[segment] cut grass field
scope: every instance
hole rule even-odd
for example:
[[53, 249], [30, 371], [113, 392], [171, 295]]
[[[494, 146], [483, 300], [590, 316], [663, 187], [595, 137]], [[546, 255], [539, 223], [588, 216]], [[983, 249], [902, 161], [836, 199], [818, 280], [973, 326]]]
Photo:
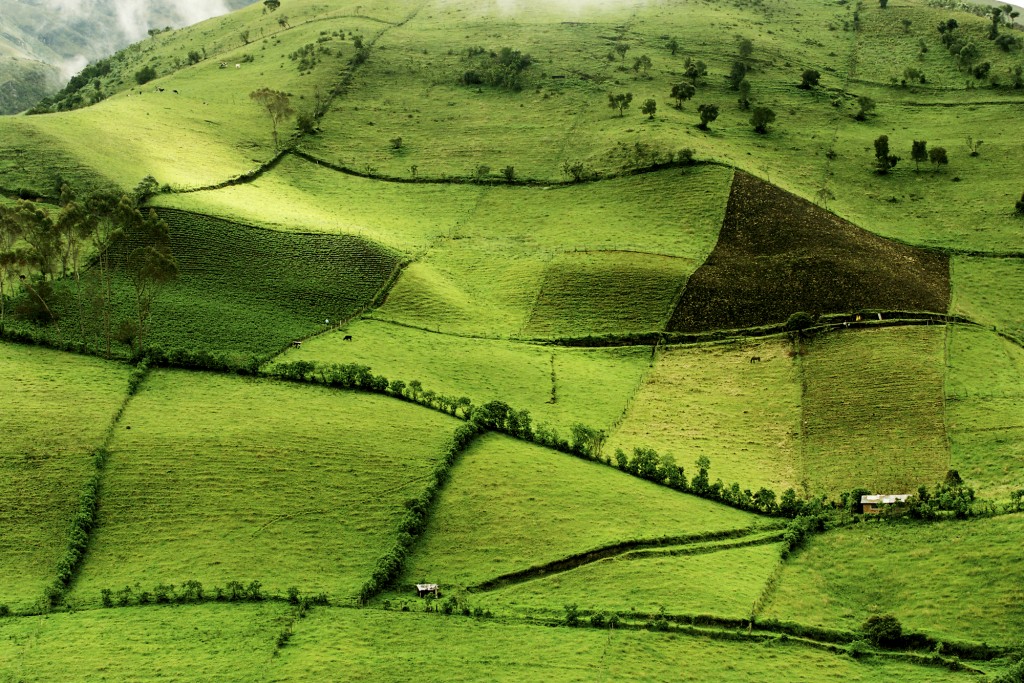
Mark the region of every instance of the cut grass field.
[[[777, 339], [670, 348], [660, 355], [618, 428], [612, 433], [606, 450], [620, 447], [627, 452], [638, 446], [651, 447], [662, 455], [670, 454], [692, 475], [697, 457], [706, 456], [711, 460], [710, 476], [713, 480], [720, 477], [727, 485], [737, 481], [744, 488], [766, 487], [779, 493], [800, 483], [802, 476], [799, 465], [801, 389], [799, 364], [789, 357], [790, 342]], [[749, 362], [755, 356], [762, 360], [758, 363]]]
[[883, 239], [842, 220], [808, 202], [744, 173], [736, 174], [724, 225], [715, 250], [689, 281], [671, 321], [669, 329], [687, 331], [756, 326], [784, 322], [794, 313], [839, 313], [870, 309], [945, 313], [949, 306], [949, 269], [947, 257]]
[[873, 613], [892, 613], [908, 631], [925, 633], [938, 639], [982, 641], [1002, 645], [1016, 645], [1024, 628], [1024, 594], [1019, 559], [1020, 536], [1024, 531], [1024, 515], [1018, 514], [987, 519], [932, 525], [913, 523], [881, 523], [863, 524], [817, 536], [786, 565], [776, 589], [773, 601], [762, 616], [832, 627], [857, 628]]
[[[335, 325], [367, 307], [380, 294], [400, 265], [396, 253], [375, 243], [353, 236], [285, 233], [237, 224], [214, 218], [171, 210], [161, 210], [160, 216], [169, 223], [173, 252], [179, 266], [179, 276], [159, 292], [154, 305], [147, 342], [168, 349], [199, 349], [230, 354], [240, 361], [273, 355], [292, 341], [329, 328], [326, 319]], [[78, 341], [84, 324], [86, 344], [103, 346], [102, 316], [86, 307], [85, 321], [80, 323], [73, 282], [66, 282], [58, 312], [65, 320], [61, 331], [67, 336]], [[134, 291], [126, 276], [115, 277], [115, 327], [122, 320], [134, 320]], [[86, 291], [99, 274], [96, 267], [84, 278]], [[117, 345], [120, 352], [129, 352], [126, 346]]]
[[802, 362], [804, 383], [802, 468], [811, 494], [826, 492], [833, 496], [860, 487], [887, 493], [914, 493], [920, 485], [931, 486], [942, 481], [950, 465], [945, 429], [943, 406], [945, 328], [940, 325], [855, 331], [828, 335], [809, 344]]
[[953, 260], [952, 273], [953, 294], [951, 309], [953, 313], [964, 316], [980, 324], [993, 327], [1000, 331], [1014, 336], [1024, 345], [1024, 316], [1021, 312], [1021, 303], [1024, 299], [1024, 259], [972, 258], [957, 257]]
[[968, 674], [880, 659], [857, 660], [782, 642], [758, 645], [679, 635], [618, 630], [551, 628], [545, 626], [484, 621], [458, 617], [363, 610], [319, 610], [301, 622], [292, 641], [270, 665], [275, 680], [298, 681], [339, 679], [397, 681], [413, 679], [424, 681], [511, 681], [540, 680], [557, 682], [600, 681], [748, 681], [769, 679], [811, 683], [827, 681], [864, 682], [894, 678], [915, 683], [972, 680]]
[[1006, 499], [1011, 492], [1024, 488], [1024, 358], [1024, 349], [988, 330], [972, 327], [955, 325], [948, 328], [948, 365], [946, 377], [946, 411], [951, 453], [951, 466], [985, 498]]
[[495, 591], [467, 596], [472, 605], [478, 604], [497, 612], [511, 612], [563, 617], [565, 604], [577, 604], [582, 610], [655, 614], [663, 609], [669, 614], [708, 614], [737, 619], [749, 618], [753, 604], [779, 561], [780, 544], [775, 543], [685, 556], [657, 555], [635, 559], [628, 557], [609, 558], [562, 573], [544, 576]]
[[530, 412], [535, 424], [543, 423], [555, 428], [563, 438], [568, 438], [572, 425], [579, 422], [597, 429], [609, 429], [625, 408], [648, 366], [651, 353], [648, 347], [577, 349], [507, 341], [466, 338], [433, 333], [364, 318], [339, 331], [314, 338], [304, 343], [300, 349], [291, 349], [278, 358], [280, 362], [303, 360], [321, 363], [355, 363], [368, 366], [377, 374], [407, 382], [420, 381], [423, 389], [456, 398], [466, 396], [476, 405], [496, 400]]
[[426, 530], [397, 585], [404, 592], [412, 582], [438, 582], [455, 589], [472, 586], [492, 578], [618, 542], [734, 530], [759, 524], [756, 516], [667, 489], [630, 476], [606, 466], [496, 435], [489, 435], [475, 442], [452, 472], [452, 479], [441, 493]]
[[255, 605], [152, 606], [111, 610], [92, 610], [27, 617], [0, 622], [0, 680], [21, 682], [166, 681], [202, 680], [206, 681], [261, 680], [274, 653], [276, 637], [290, 619], [287, 608], [279, 603]]
[[128, 368], [94, 359], [71, 356], [37, 348], [0, 344], [0, 393], [7, 398], [0, 414], [0, 501], [0, 576], [0, 603], [14, 609], [26, 608], [42, 599], [44, 588], [54, 580], [57, 561], [64, 550], [73, 512], [77, 510], [80, 491], [93, 472], [92, 452], [102, 445], [106, 431], [126, 395], [128, 386]]
[[458, 421], [403, 402], [365, 394], [176, 371], [163, 371], [152, 374], [130, 405], [111, 448], [97, 528], [72, 598], [79, 604], [98, 604], [101, 590], [141, 584], [146, 591], [161, 583], [179, 585], [194, 578], [208, 587], [259, 580], [267, 591], [281, 594], [292, 585], [309, 594], [324, 592], [339, 602], [353, 599], [379, 557], [391, 546], [404, 501], [420, 494]]

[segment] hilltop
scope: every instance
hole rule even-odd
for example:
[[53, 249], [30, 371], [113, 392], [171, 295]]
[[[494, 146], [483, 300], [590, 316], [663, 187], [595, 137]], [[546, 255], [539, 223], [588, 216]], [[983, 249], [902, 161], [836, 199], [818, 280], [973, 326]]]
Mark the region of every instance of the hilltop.
[[[259, 4], [129, 45], [29, 114], [0, 120], [0, 389], [18, 398], [0, 417], [0, 538], [0, 573], [18, 578], [0, 587], [0, 678], [39, 680], [151, 676], [174, 679], [583, 680], [626, 678], [716, 680], [1019, 680], [1024, 624], [1016, 546], [1024, 525], [1024, 219], [1019, 208], [1024, 150], [1012, 124], [1024, 114], [1024, 33], [1005, 15], [979, 6], [921, 0], [815, 3], [799, 0], [533, 2], [287, 0]], [[878, 516], [862, 513], [863, 494], [910, 495]]]

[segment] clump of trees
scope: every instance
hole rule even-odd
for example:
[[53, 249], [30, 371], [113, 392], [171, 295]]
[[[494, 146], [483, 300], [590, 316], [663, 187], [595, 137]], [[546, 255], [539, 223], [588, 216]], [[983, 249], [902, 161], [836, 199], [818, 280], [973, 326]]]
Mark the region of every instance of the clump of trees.
[[718, 118], [719, 112], [718, 106], [714, 104], [702, 104], [698, 106], [697, 110], [700, 117], [700, 122], [697, 127], [702, 130], [708, 131], [709, 127], [709, 124], [713, 122]]
[[888, 136], [882, 134], [874, 141], [876, 165], [876, 172], [881, 175], [887, 174], [891, 169], [895, 167], [901, 158], [890, 153]]
[[633, 97], [633, 93], [609, 93], [608, 105], [610, 108], [618, 110], [620, 117], [624, 116], [624, 112], [631, 104]]
[[764, 106], [758, 106], [753, 108], [750, 122], [756, 133], [764, 134], [768, 132], [768, 126], [775, 121], [776, 115], [774, 111], [768, 107]]
[[496, 52], [477, 47], [468, 49], [465, 58], [472, 62], [472, 66], [464, 71], [459, 80], [462, 85], [473, 86], [485, 85], [517, 92], [523, 90], [525, 79], [524, 72], [535, 62], [530, 55], [505, 46]]
[[815, 88], [819, 85], [821, 75], [819, 71], [812, 69], [806, 69], [801, 76], [801, 83], [798, 87], [807, 90]]

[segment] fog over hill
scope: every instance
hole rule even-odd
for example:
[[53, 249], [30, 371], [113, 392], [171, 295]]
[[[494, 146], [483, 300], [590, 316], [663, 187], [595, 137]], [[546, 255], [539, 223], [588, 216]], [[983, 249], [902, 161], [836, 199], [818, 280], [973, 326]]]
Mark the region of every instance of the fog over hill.
[[0, 113], [13, 113], [25, 108], [44, 96], [53, 93], [88, 63], [106, 56], [145, 37], [150, 28], [184, 27], [250, 4], [255, 0], [4, 0], [0, 21]]

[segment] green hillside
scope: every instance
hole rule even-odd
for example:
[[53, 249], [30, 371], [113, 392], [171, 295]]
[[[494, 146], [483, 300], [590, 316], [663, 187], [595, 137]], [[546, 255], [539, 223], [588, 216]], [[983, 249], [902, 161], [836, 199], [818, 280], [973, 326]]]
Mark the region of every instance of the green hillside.
[[[584, 2], [432, 0], [266, 0], [180, 30], [160, 30], [97, 61], [29, 114], [0, 118], [0, 673], [0, 680], [554, 680], [1017, 681], [1023, 665], [1019, 545], [1024, 498], [1024, 154], [1015, 124], [1024, 117], [1024, 28], [1003, 10], [936, 0], [815, 3], [804, 0], [588, 0]], [[906, 494], [903, 502], [862, 509], [866, 494]]]

